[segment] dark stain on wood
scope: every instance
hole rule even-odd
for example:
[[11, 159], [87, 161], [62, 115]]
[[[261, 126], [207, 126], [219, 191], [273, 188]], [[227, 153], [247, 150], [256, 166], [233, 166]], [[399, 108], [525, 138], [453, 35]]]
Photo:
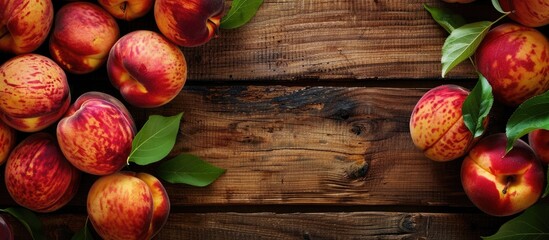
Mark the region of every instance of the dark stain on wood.
[[421, 216], [416, 214], [417, 215], [407, 214], [402, 217], [398, 225], [399, 229], [407, 233], [413, 233], [417, 232], [418, 218], [421, 218]]

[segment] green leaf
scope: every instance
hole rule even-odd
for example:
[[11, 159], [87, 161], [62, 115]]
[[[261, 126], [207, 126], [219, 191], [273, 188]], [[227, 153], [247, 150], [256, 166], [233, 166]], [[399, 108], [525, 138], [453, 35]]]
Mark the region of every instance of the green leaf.
[[549, 130], [549, 91], [543, 94], [530, 98], [517, 107], [508, 120], [506, 127], [507, 142], [506, 151], [509, 152], [512, 148], [515, 141], [530, 132], [536, 129], [545, 129]]
[[45, 240], [46, 238], [44, 232], [42, 223], [35, 214], [31, 211], [25, 208], [17, 207], [11, 207], [4, 209], [0, 209], [0, 211], [9, 213], [21, 222], [31, 235], [34, 240]]
[[250, 20], [251, 20], [256, 13], [263, 2], [263, 0], [233, 0], [230, 9], [226, 15], [221, 19], [220, 28], [227, 29], [232, 29], [237, 28], [245, 24]]
[[426, 4], [424, 4], [424, 8], [430, 13], [433, 19], [449, 33], [450, 33], [455, 29], [460, 27], [466, 24], [465, 20], [461, 15], [455, 14], [447, 9], [443, 8], [429, 6]]
[[157, 168], [158, 176], [168, 182], [173, 183], [182, 183], [194, 186], [201, 187], [209, 185], [225, 172], [225, 170], [212, 165], [204, 161], [198, 157], [190, 154], [180, 154], [174, 158], [163, 163]]
[[492, 0], [492, 4], [493, 6], [497, 11], [501, 13], [508, 14], [508, 12], [505, 12], [502, 8], [499, 2], [499, 0]]
[[92, 240], [94, 239], [92, 235], [88, 226], [88, 222], [89, 218], [85, 220], [87, 221], [86, 222], [83, 228], [74, 235], [71, 239], [72, 240]]
[[128, 162], [133, 162], [140, 165], [147, 165], [161, 160], [169, 154], [175, 143], [180, 124], [182, 113], [173, 116], [167, 117], [156, 115], [152, 115], [136, 135], [132, 143], [132, 149], [128, 157]]
[[442, 48], [442, 57], [441, 61], [442, 65], [442, 78], [452, 69], [460, 63], [472, 56], [488, 32], [493, 23], [489, 21], [482, 21], [464, 25], [453, 30], [445, 41]]
[[488, 115], [493, 105], [494, 100], [492, 92], [492, 88], [485, 77], [479, 73], [479, 79], [477, 83], [468, 96], [464, 102], [462, 106], [462, 113], [464, 122], [467, 127], [472, 133], [474, 138], [481, 136], [485, 130], [483, 124], [482, 124]]
[[494, 235], [486, 237], [481, 237], [485, 240], [512, 240], [519, 239], [523, 240], [544, 239], [549, 239], [549, 224], [547, 224], [547, 216], [549, 216], [549, 205], [541, 203], [538, 203], [526, 209], [523, 213], [503, 224], [498, 231]]

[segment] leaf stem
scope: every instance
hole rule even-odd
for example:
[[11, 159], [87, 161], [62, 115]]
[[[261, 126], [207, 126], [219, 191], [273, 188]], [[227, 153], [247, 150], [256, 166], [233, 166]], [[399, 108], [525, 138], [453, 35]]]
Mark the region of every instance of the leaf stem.
[[[504, 14], [490, 24], [490, 27], [493, 26], [493, 25], [501, 20], [509, 14], [511, 13], [509, 12], [505, 12]], [[472, 64], [472, 65], [477, 71], [478, 73], [478, 70], [475, 62], [473, 58], [471, 57], [469, 57], [469, 59]]]

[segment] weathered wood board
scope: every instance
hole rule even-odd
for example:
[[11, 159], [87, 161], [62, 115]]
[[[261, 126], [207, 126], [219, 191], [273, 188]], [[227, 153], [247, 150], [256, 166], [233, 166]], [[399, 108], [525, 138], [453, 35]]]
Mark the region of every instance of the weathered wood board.
[[[478, 214], [464, 214], [432, 213], [382, 212], [373, 211], [348, 213], [340, 212], [316, 213], [276, 213], [272, 212], [240, 213], [231, 212], [223, 213], [172, 213], [167, 223], [156, 239], [223, 239], [230, 240], [253, 239], [303, 239], [307, 240], [320, 239], [476, 239], [480, 236], [490, 235], [498, 229], [493, 229], [494, 223], [501, 224], [504, 219], [494, 219]], [[40, 219], [47, 227], [45, 232], [50, 239], [68, 239], [86, 223], [86, 215], [70, 214], [55, 214], [51, 216], [40, 215]], [[29, 238], [22, 225], [16, 223], [12, 227], [24, 237]], [[98, 237], [92, 232], [93, 236]]]
[[153, 113], [171, 115], [181, 111], [185, 113], [180, 136], [174, 149], [174, 153], [191, 152], [229, 171], [206, 191], [202, 189], [167, 186], [176, 204], [275, 204], [408, 205], [427, 206], [431, 205], [460, 206], [468, 204], [460, 188], [458, 163], [434, 164], [414, 147], [409, 136], [408, 120], [417, 99], [424, 93], [425, 89], [413, 89], [346, 87], [229, 86], [225, 87], [191, 87], [174, 103]]
[[[441, 7], [440, 0], [421, 1], [411, 0], [266, 0], [250, 24], [235, 30], [221, 30], [219, 37], [202, 48], [184, 49], [189, 61], [189, 74], [192, 79], [203, 80], [301, 80], [305, 79], [324, 80], [357, 79], [375, 80], [380, 79], [425, 79], [440, 78], [440, 68], [441, 47], [447, 34], [435, 23], [429, 14], [423, 7], [423, 3]], [[450, 74], [453, 78], [474, 77], [474, 71], [469, 63], [465, 63]], [[490, 16], [492, 8], [482, 12], [483, 16]], [[475, 15], [468, 11], [463, 11], [467, 15]]]

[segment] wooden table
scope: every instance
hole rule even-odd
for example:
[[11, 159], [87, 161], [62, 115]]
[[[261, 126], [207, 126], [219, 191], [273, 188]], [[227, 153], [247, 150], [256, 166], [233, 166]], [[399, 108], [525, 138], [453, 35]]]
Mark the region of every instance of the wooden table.
[[[165, 183], [172, 205], [170, 219], [156, 239], [474, 239], [494, 233], [507, 218], [488, 216], [474, 207], [463, 192], [459, 175], [461, 160], [444, 163], [430, 161], [413, 145], [409, 135], [409, 116], [418, 99], [430, 88], [451, 82], [471, 89], [477, 79], [471, 64], [465, 63], [453, 70], [445, 80], [441, 78], [441, 48], [447, 34], [423, 8], [422, 3], [453, 8], [464, 13], [470, 22], [495, 15], [487, 0], [467, 5], [444, 4], [437, 0], [266, 0], [252, 22], [237, 30], [220, 30], [219, 37], [200, 47], [183, 49], [188, 62], [189, 80], [182, 92], [172, 103], [157, 109], [130, 109], [138, 123], [142, 124], [150, 114], [172, 115], [184, 111], [181, 129], [171, 156], [184, 152], [195, 154], [215, 165], [227, 169], [226, 173], [210, 186], [202, 188]], [[86, 175], [78, 194], [67, 206], [52, 214], [38, 214], [51, 238], [67, 239], [82, 227], [86, 219], [85, 197], [94, 177]], [[87, 90], [99, 90], [117, 94], [108, 82], [104, 68], [95, 73], [83, 76], [68, 75], [76, 95]], [[145, 19], [120, 24], [122, 32], [140, 28], [155, 29], [150, 13]], [[13, 202], [2, 185], [0, 192], [2, 206], [13, 206]], [[155, 172], [153, 166], [145, 168], [129, 166], [130, 170]], [[468, 7], [475, 8], [484, 6], [487, 10], [483, 12], [467, 11]], [[24, 235], [23, 226], [14, 224], [15, 231]]]

